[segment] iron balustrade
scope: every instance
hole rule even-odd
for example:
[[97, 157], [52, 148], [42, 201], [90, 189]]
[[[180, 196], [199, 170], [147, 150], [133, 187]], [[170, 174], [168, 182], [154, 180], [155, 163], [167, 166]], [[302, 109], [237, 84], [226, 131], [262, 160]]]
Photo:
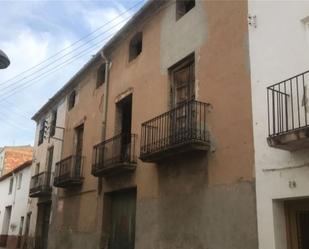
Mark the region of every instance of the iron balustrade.
[[195, 100], [191, 100], [165, 113], [142, 124], [141, 147], [141, 158], [150, 154], [167, 150], [174, 147], [194, 141], [195, 142], [208, 143], [209, 139], [206, 124], [206, 118], [207, 104]]
[[137, 163], [136, 149], [136, 145], [137, 135], [135, 134], [120, 134], [103, 142], [94, 146], [93, 164], [92, 168], [92, 172], [95, 176], [99, 172], [105, 169], [116, 167], [123, 165], [132, 165]]
[[308, 124], [307, 109], [308, 99], [309, 75], [309, 71], [305, 72], [297, 75], [268, 87], [267, 88], [268, 121], [268, 129], [269, 137], [280, 135], [291, 131], [300, 129], [305, 128]]
[[54, 182], [54, 186], [59, 186], [67, 182], [73, 183], [73, 181], [78, 181], [74, 183], [81, 183], [80, 180], [82, 179], [83, 165], [83, 157], [79, 155], [72, 155], [56, 163]]
[[42, 172], [33, 176], [32, 176], [30, 184], [30, 196], [33, 195], [37, 195], [37, 196], [42, 194], [42, 195], [50, 191], [51, 191], [50, 178], [51, 180], [51, 173], [47, 171], [43, 172]]

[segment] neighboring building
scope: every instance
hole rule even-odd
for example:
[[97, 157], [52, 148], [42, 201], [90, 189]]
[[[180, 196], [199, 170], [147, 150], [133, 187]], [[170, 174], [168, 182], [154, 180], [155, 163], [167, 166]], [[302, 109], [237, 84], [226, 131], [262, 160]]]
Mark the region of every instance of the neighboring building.
[[8, 173], [13, 170], [20, 165], [27, 161], [32, 160], [33, 152], [33, 148], [29, 145], [25, 145], [27, 146], [7, 146], [0, 148], [0, 176]]
[[12, 171], [0, 177], [0, 199], [1, 197], [0, 206], [0, 247], [5, 247], [11, 249], [21, 248], [22, 243], [24, 235], [27, 234], [29, 227], [31, 213], [28, 213], [27, 207], [28, 203], [28, 199], [29, 187], [31, 175], [31, 161], [27, 161], [17, 167]]
[[[150, 0], [98, 54], [53, 97], [62, 96], [68, 101], [61, 114], [65, 116], [63, 149], [55, 170], [54, 185], [59, 188], [57, 198], [52, 199], [52, 219], [47, 218], [37, 223], [37, 246], [43, 249], [47, 247], [47, 228], [49, 223], [48, 249], [92, 249], [96, 248], [123, 249], [225, 248], [234, 249], [258, 249], [255, 193], [254, 162], [248, 33], [248, 7], [245, 1], [157, 1]], [[46, 160], [47, 143], [42, 149], [42, 154], [37, 154], [39, 146], [34, 157], [43, 164]], [[33, 118], [40, 123], [47, 110], [45, 105]], [[36, 143], [40, 134], [37, 130]], [[56, 159], [54, 155], [52, 166]]]
[[32, 176], [28, 195], [30, 199], [28, 210], [32, 213], [28, 235], [25, 241], [25, 248], [31, 248], [42, 249], [46, 248], [48, 237], [49, 224], [53, 205], [57, 196], [57, 190], [52, 188], [53, 177], [55, 168], [55, 162], [59, 161], [61, 157], [64, 130], [66, 107], [66, 100], [61, 91], [59, 91], [54, 97], [49, 100], [33, 118], [37, 125], [34, 144], [34, 157], [31, 169]]
[[309, 155], [308, 150], [309, 146], [309, 112], [308, 92], [309, 86], [309, 32], [309, 1], [249, 1], [250, 24], [249, 28], [253, 110], [253, 115], [257, 200], [259, 243], [259, 249], [302, 249], [309, 248]]

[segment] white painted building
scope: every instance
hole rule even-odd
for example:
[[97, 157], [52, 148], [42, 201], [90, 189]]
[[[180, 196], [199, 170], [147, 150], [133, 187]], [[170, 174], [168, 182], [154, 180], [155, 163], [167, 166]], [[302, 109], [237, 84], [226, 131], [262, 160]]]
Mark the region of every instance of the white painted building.
[[27, 224], [29, 224], [29, 219], [30, 215], [27, 210], [28, 204], [29, 187], [31, 175], [31, 161], [28, 161], [17, 168], [11, 172], [4, 175], [0, 178], [0, 246], [6, 246], [9, 248], [17, 248], [19, 244], [20, 246], [22, 241], [22, 237], [27, 231]]
[[[249, 35], [252, 88], [252, 97], [255, 155], [257, 203], [259, 242], [259, 249], [292, 249], [309, 248], [309, 153], [308, 138], [309, 108], [308, 101], [309, 73], [301, 74], [309, 69], [309, 1], [249, 1]], [[270, 137], [268, 146], [267, 137]]]
[[26, 243], [28, 249], [35, 247], [35, 243], [40, 248], [46, 248], [41, 243], [45, 244], [48, 237], [48, 231], [51, 220], [53, 207], [57, 194], [57, 188], [53, 188], [53, 178], [55, 170], [55, 164], [61, 159], [62, 147], [62, 141], [64, 130], [65, 118], [67, 102], [65, 97], [60, 94], [56, 94], [53, 98], [48, 101], [33, 118], [37, 123], [34, 145], [34, 157], [31, 169], [32, 178], [31, 178], [29, 194], [30, 198], [28, 210], [32, 213], [29, 232]]

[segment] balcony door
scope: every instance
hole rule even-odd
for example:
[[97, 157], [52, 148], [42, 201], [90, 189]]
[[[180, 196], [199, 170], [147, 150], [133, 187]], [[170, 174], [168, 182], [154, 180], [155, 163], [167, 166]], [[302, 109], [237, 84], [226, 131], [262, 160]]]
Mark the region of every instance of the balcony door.
[[74, 176], [80, 176], [81, 166], [82, 160], [83, 144], [84, 126], [85, 125], [81, 125], [76, 128], [75, 127], [76, 139], [76, 147], [75, 156], [76, 154], [75, 161], [75, 165], [73, 162], [73, 168], [74, 166], [73, 173], [74, 171]]
[[181, 142], [188, 139], [192, 132], [192, 125], [194, 125], [195, 116], [196, 111], [194, 107], [194, 103], [189, 101], [195, 99], [195, 68], [194, 57], [192, 56], [186, 59], [173, 69], [172, 70], [172, 104], [173, 110], [171, 114], [171, 138], [173, 143]]
[[122, 162], [127, 161], [130, 159], [131, 138], [131, 134], [132, 112], [132, 94], [130, 94], [118, 103], [117, 103], [118, 125], [118, 129], [121, 136], [119, 140], [119, 146], [116, 150], [120, 152], [119, 156], [121, 157], [119, 158]]
[[46, 186], [50, 186], [50, 180], [52, 168], [53, 160], [53, 156], [54, 148], [53, 146], [49, 148], [48, 149], [47, 156], [47, 160], [46, 177], [45, 182], [42, 184], [46, 184]]

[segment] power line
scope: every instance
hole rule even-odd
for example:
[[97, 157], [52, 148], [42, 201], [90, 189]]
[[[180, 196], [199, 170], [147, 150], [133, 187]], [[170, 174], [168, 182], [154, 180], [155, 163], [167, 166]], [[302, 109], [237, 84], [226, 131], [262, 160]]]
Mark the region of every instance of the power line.
[[[25, 86], [19, 89], [18, 88], [20, 87], [17, 87], [6, 93], [6, 94], [10, 94], [8, 95], [3, 97], [3, 99], [0, 99], [0, 103], [5, 99], [6, 99], [15, 94], [28, 87], [36, 82], [41, 79], [60, 69], [59, 66], [66, 66], [67, 64], [67, 63], [71, 62], [71, 60], [75, 58], [75, 60], [85, 55], [83, 54], [78, 54], [76, 55], [62, 63], [51, 69], [57, 69], [55, 70], [50, 70], [35, 78], [29, 81], [23, 83], [32, 82], [29, 84], [21, 84]], [[92, 46], [81, 52], [84, 52], [98, 45], [99, 43], [97, 43]], [[164, 8], [162, 9], [160, 9], [156, 12], [159, 12], [166, 8], [170, 6], [175, 3], [171, 3]], [[100, 42], [100, 43], [103, 41], [109, 38], [110, 37], [107, 37]], [[112, 36], [113, 36], [113, 34], [109, 35]], [[32, 81], [35, 79], [35, 82]], [[47, 75], [44, 74], [48, 73], [47, 74]], [[14, 91], [15, 90], [17, 91]]]
[[[100, 42], [82, 51], [81, 53], [74, 56], [57, 65], [49, 70], [36, 77], [21, 84], [12, 89], [11, 89], [2, 95], [0, 97], [2, 97], [2, 99], [0, 99], [0, 103], [11, 96], [20, 91], [31, 85], [41, 79], [44, 78], [54, 72], [59, 70], [59, 69], [63, 68], [63, 66], [69, 65], [70, 62], [73, 62], [87, 54], [90, 49], [94, 50], [94, 46], [95, 47], [97, 48], [102, 42], [101, 40]], [[110, 37], [106, 37], [103, 41], [107, 39]], [[87, 53], [83, 53], [86, 52], [87, 52]]]
[[0, 84], [1, 85], [2, 85], [15, 79], [24, 74], [41, 65], [60, 54], [64, 51], [72, 47], [77, 44], [81, 41], [89, 37], [100, 30], [104, 27], [116, 20], [120, 17], [127, 13], [136, 7], [140, 4], [144, 2], [144, 0], [140, 1], [125, 11], [121, 13], [115, 18], [107, 22], [93, 31], [89, 33], [81, 38], [74, 42], [70, 45], [62, 49], [54, 54], [48, 58], [35, 65], [11, 78], [1, 83]]
[[[127, 19], [125, 19], [115, 25], [114, 25], [104, 32], [99, 35], [96, 36], [87, 42], [83, 44], [75, 49], [63, 55], [59, 58], [51, 62], [44, 67], [41, 68], [37, 70], [25, 77], [21, 80], [14, 82], [11, 84], [7, 86], [2, 87], [2, 89], [0, 85], [0, 90], [3, 91], [15, 85], [22, 85], [23, 80], [29, 78], [37, 73], [42, 71], [49, 67], [50, 66], [56, 63], [61, 59], [67, 57], [67, 55], [77, 52], [78, 49], [83, 47], [87, 45], [89, 45], [90, 41], [96, 40], [99, 37], [106, 34], [107, 32], [120, 25], [124, 22], [127, 21], [128, 17]], [[84, 49], [82, 52], [85, 51]], [[97, 44], [99, 43], [94, 43]], [[101, 40], [100, 42], [102, 42]]]

